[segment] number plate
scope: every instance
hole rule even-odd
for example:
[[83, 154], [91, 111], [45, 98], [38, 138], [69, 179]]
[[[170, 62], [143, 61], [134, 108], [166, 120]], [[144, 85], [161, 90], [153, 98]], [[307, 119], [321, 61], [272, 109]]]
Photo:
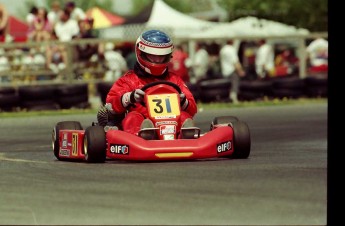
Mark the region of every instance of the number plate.
[[180, 115], [180, 111], [178, 99], [178, 94], [174, 93], [175, 94], [160, 94], [148, 95], [148, 107], [150, 115], [153, 118], [160, 119], [175, 118]]

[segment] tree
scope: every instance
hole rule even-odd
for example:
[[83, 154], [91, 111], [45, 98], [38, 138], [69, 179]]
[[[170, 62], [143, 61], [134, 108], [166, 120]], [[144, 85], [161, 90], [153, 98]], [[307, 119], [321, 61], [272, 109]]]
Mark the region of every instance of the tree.
[[[230, 21], [246, 16], [253, 16], [261, 18], [280, 22], [302, 28], [305, 28], [311, 31], [318, 32], [328, 31], [328, 0], [303, 0], [305, 1], [297, 0], [252, 0], [248, 1], [240, 0], [207, 0], [210, 2], [215, 1], [228, 12], [229, 20]], [[200, 8], [199, 5], [205, 5], [205, 0], [195, 0], [191, 1], [179, 0], [163, 0], [169, 5], [179, 11], [187, 14], [194, 12]]]
[[235, 0], [220, 0], [219, 3], [228, 10], [230, 21], [245, 16], [255, 16], [261, 18], [272, 20], [299, 27], [305, 28], [311, 31], [328, 31], [328, 0], [306, 0], [302, 1], [298, 0], [253, 0], [249, 1]]

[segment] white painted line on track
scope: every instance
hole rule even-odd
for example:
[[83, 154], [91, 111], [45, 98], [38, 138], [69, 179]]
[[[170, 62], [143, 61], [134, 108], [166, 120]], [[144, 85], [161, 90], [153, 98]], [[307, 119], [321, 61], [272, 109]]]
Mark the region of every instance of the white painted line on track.
[[47, 163], [49, 162], [39, 161], [29, 160], [23, 159], [9, 158], [3, 155], [5, 154], [1, 153], [0, 154], [0, 161], [5, 161], [20, 162], [36, 163]]

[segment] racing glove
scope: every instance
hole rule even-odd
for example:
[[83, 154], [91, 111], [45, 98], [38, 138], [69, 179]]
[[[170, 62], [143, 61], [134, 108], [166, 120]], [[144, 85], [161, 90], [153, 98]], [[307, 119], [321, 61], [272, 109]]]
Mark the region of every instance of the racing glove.
[[135, 89], [134, 91], [125, 93], [122, 97], [122, 104], [125, 108], [129, 106], [130, 104], [134, 104], [138, 102], [142, 102], [144, 98], [145, 92], [140, 89]]
[[183, 93], [181, 93], [180, 96], [180, 105], [182, 110], [186, 110], [188, 106], [188, 102], [189, 104], [187, 97], [186, 99], [186, 95]]

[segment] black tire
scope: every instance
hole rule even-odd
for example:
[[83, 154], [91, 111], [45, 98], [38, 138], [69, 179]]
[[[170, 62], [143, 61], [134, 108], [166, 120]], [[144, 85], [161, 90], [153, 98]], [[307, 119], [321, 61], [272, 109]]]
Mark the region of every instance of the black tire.
[[306, 87], [304, 91], [305, 95], [308, 97], [316, 98], [319, 97], [328, 97], [328, 88], [327, 86], [323, 86], [319, 85], [321, 86], [314, 86]]
[[22, 101], [26, 101], [31, 100], [35, 101], [40, 100], [51, 100], [55, 98], [56, 91], [56, 87], [52, 86], [23, 86], [18, 88], [18, 92], [20, 97]]
[[28, 111], [52, 111], [59, 110], [60, 108], [58, 104], [54, 103], [50, 104], [46, 104], [38, 105], [27, 108]]
[[232, 123], [233, 133], [234, 134], [233, 145], [234, 151], [230, 158], [241, 159], [245, 159], [249, 157], [251, 146], [251, 141], [249, 128], [247, 124], [245, 122], [241, 121], [236, 121]]
[[189, 89], [191, 92], [195, 100], [195, 101], [199, 101], [200, 99], [200, 88], [198, 84], [194, 84], [188, 83], [186, 84]]
[[78, 104], [79, 105], [82, 103], [88, 103], [88, 94], [76, 94], [78, 95], [66, 96], [59, 96], [57, 101], [59, 105], [62, 109], [68, 109], [74, 107], [78, 108]]
[[305, 78], [305, 85], [308, 86], [327, 86], [328, 84], [328, 78], [326, 77], [309, 77]]
[[219, 78], [215, 79], [211, 79], [205, 80], [199, 82], [199, 85], [203, 91], [207, 89], [222, 89], [229, 90], [231, 86], [231, 82], [229, 78]]
[[20, 104], [20, 106], [22, 109], [26, 109], [29, 111], [50, 110], [56, 110], [60, 109], [58, 104], [55, 101], [51, 100], [22, 100]]
[[58, 97], [69, 97], [81, 94], [88, 95], [88, 84], [84, 83], [86, 84], [79, 84], [59, 85], [61, 86], [57, 87], [56, 92]]
[[60, 150], [59, 143], [59, 131], [62, 130], [66, 129], [77, 130], [81, 130], [83, 129], [81, 123], [77, 121], [61, 121], [63, 122], [58, 122], [55, 126], [52, 133], [52, 146], [54, 153], [55, 157], [59, 160], [63, 160], [60, 158], [59, 157], [59, 148]]
[[19, 102], [20, 100], [19, 95], [15, 94], [1, 94], [0, 92], [0, 108], [5, 107], [10, 108], [19, 106]]
[[302, 89], [299, 90], [295, 89], [279, 88], [280, 89], [274, 88], [272, 91], [272, 95], [277, 98], [290, 98], [294, 99], [302, 97], [304, 93]]
[[106, 158], [106, 135], [103, 127], [101, 126], [90, 126], [85, 130], [84, 139], [84, 147], [85, 159], [87, 162], [94, 163], [101, 163], [105, 162]]
[[240, 88], [241, 92], [244, 91], [248, 91], [260, 93], [260, 92], [265, 93], [266, 93], [270, 91], [272, 87], [272, 83], [271, 81], [263, 80], [259, 80], [249, 81], [241, 80], [240, 84]]
[[100, 82], [99, 84], [98, 82], [97, 89], [99, 94], [103, 105], [107, 104], [106, 103], [106, 99], [107, 95], [111, 88], [113, 84], [112, 82]]
[[0, 94], [15, 94], [16, 93], [16, 89], [13, 87], [0, 87]]
[[250, 90], [245, 91], [241, 90], [238, 95], [238, 99], [244, 101], [251, 101], [261, 99], [265, 96], [263, 93], [255, 91], [248, 91]]
[[273, 83], [273, 88], [276, 89], [301, 89], [304, 87], [304, 83], [305, 83], [304, 79], [300, 79], [299, 77], [285, 77], [287, 78], [282, 78], [276, 79]]
[[234, 122], [238, 122], [240, 120], [235, 116], [218, 116], [214, 118], [211, 124], [210, 130], [211, 130], [215, 127], [214, 126], [221, 124], [225, 124], [230, 125], [228, 124], [232, 125]]
[[206, 102], [204, 103], [213, 102], [218, 102], [225, 101], [229, 99], [229, 95], [230, 89], [218, 88], [220, 89], [212, 88], [210, 89], [206, 88], [202, 88], [202, 92], [200, 94], [200, 98], [201, 102]]

